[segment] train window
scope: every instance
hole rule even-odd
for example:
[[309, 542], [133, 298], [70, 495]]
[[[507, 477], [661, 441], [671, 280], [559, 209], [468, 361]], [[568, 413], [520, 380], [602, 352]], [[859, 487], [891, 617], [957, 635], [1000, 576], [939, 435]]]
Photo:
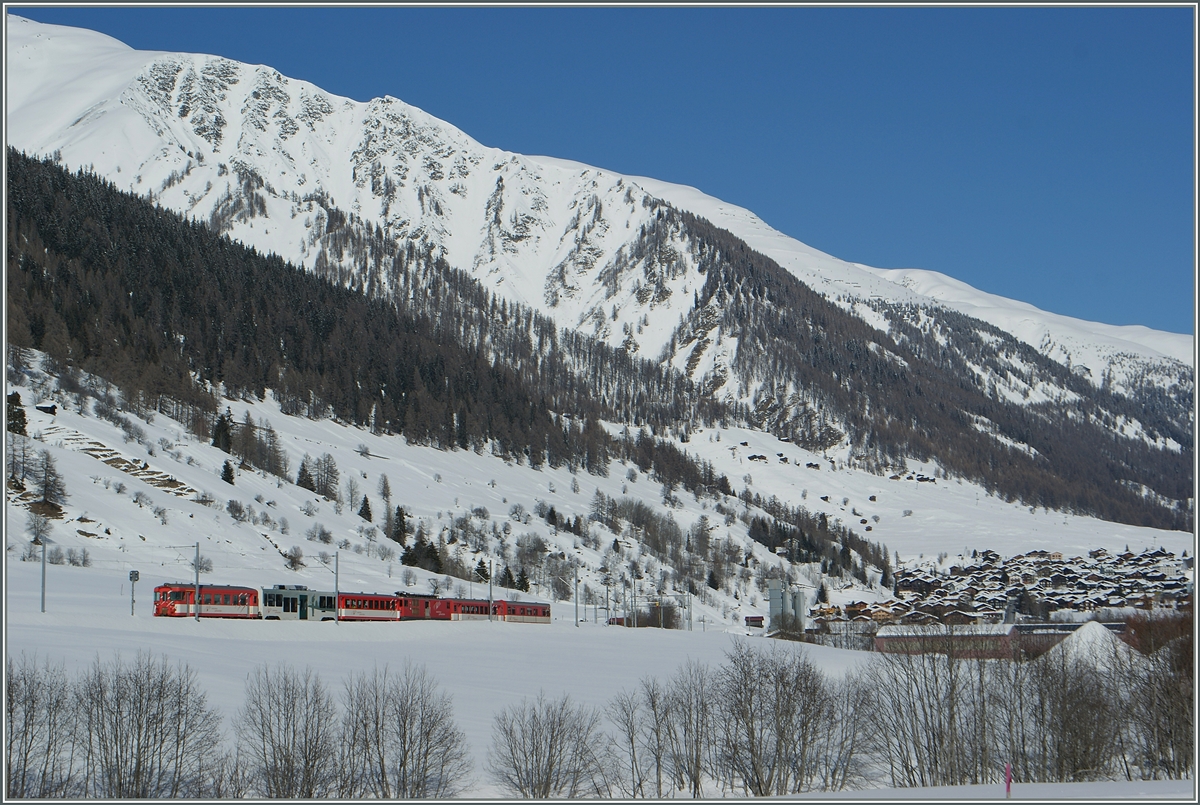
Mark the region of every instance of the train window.
[[206, 606], [207, 605], [211, 603], [211, 598], [210, 594], [204, 594], [203, 597], [203, 602]]
[[230, 603], [230, 595], [224, 593], [223, 598], [223, 603], [227, 605], [228, 604]]

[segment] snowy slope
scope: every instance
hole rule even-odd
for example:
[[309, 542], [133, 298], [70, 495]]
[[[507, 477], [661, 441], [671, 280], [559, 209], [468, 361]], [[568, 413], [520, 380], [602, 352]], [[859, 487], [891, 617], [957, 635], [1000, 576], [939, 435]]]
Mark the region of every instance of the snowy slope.
[[[678, 243], [662, 265], [622, 271], [631, 239], [653, 219], [658, 198], [727, 229], [814, 288], [876, 326], [886, 326], [867, 304], [872, 300], [946, 306], [995, 325], [1099, 384], [1129, 387], [1143, 379], [1160, 386], [1192, 381], [1193, 338], [1136, 327], [1116, 327], [1071, 319], [981, 292], [935, 272], [875, 269], [830, 257], [772, 229], [752, 213], [689, 188], [640, 177], [627, 177], [561, 159], [524, 156], [482, 146], [454, 127], [391, 97], [360, 103], [331, 95], [308, 83], [287, 78], [272, 69], [208, 56], [134, 51], [99, 33], [40, 24], [7, 15], [8, 142], [32, 154], [58, 154], [68, 167], [90, 166], [120, 187], [148, 196], [176, 211], [213, 222], [237, 239], [311, 268], [320, 267], [350, 285], [368, 269], [362, 258], [330, 245], [339, 210], [388, 238], [417, 238], [437, 247], [453, 266], [470, 272], [495, 292], [550, 313], [559, 321], [651, 359], [662, 356], [703, 278], [695, 272], [685, 243]], [[696, 376], [726, 367], [735, 342], [704, 356]], [[648, 301], [642, 283], [658, 282], [659, 292]], [[666, 356], [682, 369], [689, 355]]]

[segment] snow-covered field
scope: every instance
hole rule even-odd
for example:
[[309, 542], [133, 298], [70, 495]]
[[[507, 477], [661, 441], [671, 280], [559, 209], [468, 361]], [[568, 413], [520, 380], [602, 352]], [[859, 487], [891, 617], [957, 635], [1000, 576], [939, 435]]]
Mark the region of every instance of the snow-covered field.
[[[99, 563], [92, 568], [50, 567], [47, 579], [47, 612], [39, 612], [39, 564], [10, 561], [6, 573], [6, 636], [8, 657], [24, 652], [63, 661], [73, 673], [98, 658], [109, 661], [117, 651], [127, 660], [143, 650], [186, 662], [197, 673], [199, 684], [227, 718], [241, 702], [246, 676], [259, 664], [312, 667], [336, 693], [348, 672], [387, 665], [398, 669], [408, 661], [426, 666], [453, 697], [455, 718], [466, 734], [477, 768], [473, 797], [501, 796], [482, 773], [495, 712], [526, 697], [570, 695], [574, 701], [602, 707], [621, 689], [631, 689], [643, 676], [670, 677], [688, 658], [718, 665], [735, 640], [762, 641], [731, 628], [706, 631], [636, 630], [585, 623], [573, 628], [569, 619], [558, 618], [550, 626], [475, 622], [435, 623], [431, 622], [383, 623], [219, 622], [152, 618], [149, 613], [149, 583], [139, 583], [137, 614], [130, 616], [127, 572], [113, 565]], [[1014, 784], [1012, 799], [1031, 801], [1066, 800], [1196, 800], [1193, 780], [1062, 784]], [[1001, 784], [917, 789], [887, 789], [806, 795], [806, 799], [856, 800], [899, 799], [999, 800], [1005, 796]], [[835, 675], [872, 658], [871, 654], [808, 645], [802, 649], [827, 673]]]
[[[306, 622], [215, 622], [151, 617], [151, 588], [165, 581], [191, 580], [195, 542], [214, 567], [201, 581], [265, 586], [282, 582], [332, 590], [334, 570], [317, 559], [318, 550], [335, 547], [305, 540], [304, 532], [318, 522], [353, 546], [339, 553], [340, 589], [384, 592], [404, 588], [402, 564], [365, 553], [364, 522], [349, 505], [342, 510], [294, 485], [254, 471], [239, 472], [232, 487], [218, 475], [227, 456], [162, 415], [132, 422], [145, 433], [141, 441], [128, 441], [116, 425], [61, 404], [54, 416], [33, 409], [38, 394], [28, 385], [16, 387], [26, 404], [33, 450], [49, 450], [66, 481], [69, 498], [50, 535], [62, 549], [88, 549], [91, 567], [48, 566], [45, 614], [39, 611], [40, 564], [18, 561], [27, 541], [25, 507], [6, 500], [5, 611], [7, 656], [35, 652], [76, 670], [96, 659], [150, 650], [190, 664], [213, 702], [229, 717], [241, 702], [246, 675], [258, 664], [310, 665], [336, 691], [347, 671], [415, 661], [428, 667], [454, 699], [456, 717], [467, 734], [477, 769], [476, 795], [496, 795], [481, 773], [496, 711], [542, 691], [599, 706], [646, 676], [669, 677], [689, 658], [717, 665], [736, 640], [760, 641], [762, 632], [740, 627], [742, 615], [766, 613], [766, 603], [755, 590], [739, 598], [719, 593], [713, 606], [696, 605], [692, 631], [629, 630], [604, 626], [604, 608], [581, 606], [584, 623], [575, 624], [572, 601], [555, 601], [551, 626], [477, 622], [342, 624]], [[875, 526], [867, 536], [884, 542], [905, 561], [939, 553], [991, 548], [1004, 555], [1050, 546], [1069, 555], [1095, 547], [1193, 549], [1190, 534], [1142, 529], [1004, 504], [966, 483], [895, 481], [855, 471], [806, 468], [823, 459], [756, 431], [697, 430], [684, 448], [714, 463], [733, 483], [857, 526], [855, 508]], [[257, 404], [229, 403], [235, 422], [249, 409], [253, 419], [270, 421], [288, 453], [293, 476], [303, 455], [332, 454], [345, 481], [353, 477], [381, 520], [380, 475], [388, 475], [393, 500], [436, 535], [441, 526], [482, 506], [496, 524], [509, 523], [508, 544], [530, 532], [583, 562], [579, 583], [603, 596], [598, 567], [615, 534], [601, 532], [598, 552], [568, 533], [554, 534], [543, 520], [512, 521], [509, 506], [553, 505], [561, 514], [587, 516], [594, 493], [636, 497], [664, 512], [660, 486], [643, 476], [631, 482], [627, 468], [614, 461], [608, 478], [517, 465], [467, 451], [443, 452], [334, 423], [286, 417], [270, 399]], [[1156, 784], [1127, 788], [1030, 789], [1020, 797], [1183, 796], [1191, 787]], [[745, 540], [745, 527], [739, 520], [727, 525], [708, 502], [684, 493], [671, 513], [685, 529], [704, 513], [718, 528], [715, 536]], [[869, 654], [812, 646], [803, 648], [825, 672], [836, 675], [871, 658]], [[884, 591], [853, 587], [832, 591], [835, 602], [884, 596]], [[254, 508], [257, 522], [236, 522], [225, 510], [228, 499]], [[281, 551], [301, 546], [308, 566], [297, 572], [286, 570]], [[992, 798], [997, 792], [983, 787], [946, 794], [953, 798]], [[135, 614], [130, 615], [130, 569], [140, 571]], [[417, 570], [413, 590], [425, 592], [433, 574]], [[782, 561], [757, 544], [754, 557], [761, 563]], [[549, 589], [535, 587], [527, 597], [550, 601]], [[483, 597], [484, 586], [463, 584], [466, 592]], [[897, 796], [942, 796], [946, 792], [903, 792]], [[216, 505], [195, 502], [196, 493], [209, 493]], [[471, 566], [478, 556], [459, 544]], [[766, 454], [769, 462], [749, 461], [751, 454]], [[182, 483], [173, 493], [163, 481]]]

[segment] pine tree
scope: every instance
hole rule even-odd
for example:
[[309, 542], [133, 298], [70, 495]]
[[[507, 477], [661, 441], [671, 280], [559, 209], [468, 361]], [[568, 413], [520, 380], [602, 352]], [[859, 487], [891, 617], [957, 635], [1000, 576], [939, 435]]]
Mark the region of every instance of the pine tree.
[[7, 431], [19, 435], [27, 435], [26, 428], [26, 416], [19, 393], [14, 391], [7, 396]]
[[306, 455], [302, 460], [297, 474], [296, 485], [302, 488], [315, 492], [315, 483], [309, 467], [309, 457]]
[[422, 567], [435, 573], [443, 573], [443, 562], [437, 545], [430, 543], [426, 543], [425, 552], [425, 558]]
[[488, 581], [491, 576], [483, 559], [481, 557], [474, 571], [476, 576], [483, 581]]
[[401, 564], [408, 566], [418, 566], [424, 553], [424, 546], [422, 538], [418, 538], [413, 544], [405, 548], [401, 556]]
[[829, 597], [827, 587], [823, 581], [817, 593], [817, 601], [823, 604], [828, 603]]
[[230, 461], [226, 460], [223, 465], [221, 476], [222, 480], [234, 486], [235, 481], [234, 468]]
[[391, 494], [390, 484], [386, 474], [381, 474], [379, 484], [379, 493], [385, 504], [390, 504]]
[[212, 445], [226, 453], [230, 453], [232, 449], [232, 418], [230, 410], [227, 408], [226, 412], [219, 416], [213, 428], [213, 434]]
[[243, 462], [257, 467], [261, 462], [257, 461], [258, 445], [256, 435], [256, 429], [248, 409], [246, 409], [242, 423], [238, 427], [233, 439], [233, 453]]
[[59, 505], [64, 502], [66, 498], [65, 484], [57, 469], [55, 461], [48, 451], [42, 450], [38, 455], [34, 470], [34, 486], [43, 503]]
[[515, 585], [516, 589], [526, 592], [530, 591], [530, 582], [528, 577], [524, 568], [522, 567], [516, 580]]
[[392, 533], [389, 535], [391, 539], [403, 545], [407, 539], [407, 527], [406, 512], [402, 506], [396, 506]]
[[501, 575], [497, 580], [497, 584], [502, 587], [511, 589], [515, 587], [516, 581], [511, 571], [510, 567], [506, 565]]
[[372, 514], [368, 496], [363, 495], [362, 502], [358, 515], [365, 520], [369, 522], [372, 521]]

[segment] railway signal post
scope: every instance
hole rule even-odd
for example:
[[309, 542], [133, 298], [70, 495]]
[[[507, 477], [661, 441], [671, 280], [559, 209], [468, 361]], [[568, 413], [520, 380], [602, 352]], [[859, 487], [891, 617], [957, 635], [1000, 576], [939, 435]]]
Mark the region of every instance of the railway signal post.
[[135, 616], [135, 597], [134, 590], [136, 582], [140, 579], [140, 573], [136, 570], [131, 570], [129, 574], [129, 579], [131, 582], [131, 616]]

